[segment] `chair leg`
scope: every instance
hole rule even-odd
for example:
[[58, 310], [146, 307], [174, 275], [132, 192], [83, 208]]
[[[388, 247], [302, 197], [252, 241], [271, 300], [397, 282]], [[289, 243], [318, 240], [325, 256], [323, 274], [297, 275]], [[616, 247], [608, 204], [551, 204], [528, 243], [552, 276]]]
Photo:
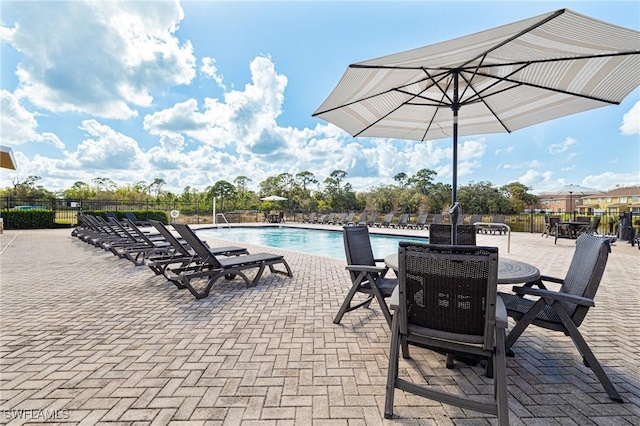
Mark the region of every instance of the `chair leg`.
[[333, 320], [334, 324], [339, 324], [342, 318], [345, 313], [361, 307], [368, 307], [372, 300], [374, 296], [372, 293], [366, 300], [354, 306], [351, 306], [351, 302], [353, 298], [358, 291], [363, 278], [360, 278], [355, 281], [344, 300], [339, 311]]
[[509, 425], [508, 397], [507, 393], [506, 372], [505, 345], [505, 333], [504, 329], [496, 329], [496, 335], [495, 350], [492, 359], [487, 362], [493, 361], [494, 379], [494, 390], [496, 398], [498, 421], [499, 425]]
[[559, 302], [554, 302], [553, 307], [560, 317], [572, 340], [583, 358], [585, 359], [611, 399], [616, 402], [624, 402], [595, 356], [584, 339], [576, 326], [563, 309]]
[[391, 339], [389, 357], [388, 377], [387, 378], [384, 415], [387, 420], [393, 418], [393, 413], [394, 397], [396, 380], [398, 376], [399, 352], [399, 340], [403, 340], [403, 346], [406, 345], [406, 340], [400, 337], [399, 315], [397, 313], [393, 317], [391, 329]]
[[508, 353], [514, 344], [527, 327], [531, 324], [538, 314], [544, 308], [545, 304], [544, 299], [539, 299], [529, 310], [516, 324], [509, 333], [506, 339], [505, 349]]

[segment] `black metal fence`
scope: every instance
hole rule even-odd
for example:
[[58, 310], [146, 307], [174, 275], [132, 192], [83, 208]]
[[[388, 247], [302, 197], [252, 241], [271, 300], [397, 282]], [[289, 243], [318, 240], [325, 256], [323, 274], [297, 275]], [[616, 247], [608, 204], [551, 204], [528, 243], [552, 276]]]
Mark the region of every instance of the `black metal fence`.
[[[147, 219], [144, 212], [157, 211], [165, 212], [168, 221], [175, 221], [179, 223], [202, 224], [213, 223], [214, 212], [211, 204], [177, 202], [139, 201], [125, 201], [112, 199], [94, 200], [47, 198], [43, 199], [20, 198], [14, 197], [0, 197], [0, 212], [4, 221], [4, 229], [12, 229], [10, 211], [47, 210], [53, 212], [54, 226], [74, 226], [77, 222], [78, 212], [135, 212], [140, 220]], [[545, 227], [545, 214], [532, 212], [505, 216], [505, 221], [510, 227], [513, 232], [542, 233]], [[216, 223], [238, 223], [261, 222], [265, 221], [265, 212], [254, 210], [235, 210], [231, 211], [216, 211]], [[621, 220], [620, 215], [602, 214], [598, 232], [602, 234], [615, 234]], [[284, 222], [300, 222], [309, 212], [292, 211], [284, 211]], [[565, 222], [573, 219], [570, 214], [553, 214]], [[411, 213], [409, 223], [417, 219], [418, 213]], [[483, 221], [491, 221], [492, 214], [483, 215]], [[637, 224], [632, 217], [633, 225]]]

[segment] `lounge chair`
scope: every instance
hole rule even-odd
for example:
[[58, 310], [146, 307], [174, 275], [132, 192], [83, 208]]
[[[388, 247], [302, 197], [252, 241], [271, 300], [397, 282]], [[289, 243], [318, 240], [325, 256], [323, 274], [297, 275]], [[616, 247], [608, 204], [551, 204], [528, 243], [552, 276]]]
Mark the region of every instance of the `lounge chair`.
[[[451, 245], [451, 225], [447, 224], [433, 224], [429, 226], [429, 244], [438, 244]], [[456, 225], [457, 241], [457, 245], [476, 245], [476, 229], [474, 225]]]
[[137, 266], [144, 265], [144, 259], [147, 253], [152, 252], [160, 253], [161, 252], [166, 252], [172, 249], [172, 244], [159, 234], [155, 235], [146, 234], [139, 229], [131, 220], [125, 218], [123, 222], [111, 219], [112, 223], [121, 230], [121, 232], [130, 238], [105, 244], [105, 248], [108, 248], [112, 253], [120, 258], [125, 258], [129, 260]]
[[442, 214], [435, 214], [431, 223], [429, 223], [429, 227], [433, 224], [440, 224], [444, 223], [444, 215]]
[[390, 227], [394, 228], [403, 229], [407, 228], [407, 224], [409, 216], [409, 214], [405, 213], [403, 215], [402, 213], [397, 223], [391, 223]]
[[323, 221], [320, 223], [325, 224], [329, 224], [333, 222], [336, 214], [334, 213], [330, 213], [329, 215], [325, 217]]
[[368, 218], [367, 220], [368, 216], [366, 213], [363, 213], [360, 217], [357, 223], [357, 226], [367, 226]]
[[[470, 225], [474, 225], [475, 223], [482, 222], [483, 216], [479, 214], [472, 214], [469, 219], [469, 223]], [[477, 228], [476, 226], [476, 232], [480, 232], [480, 224]]]
[[346, 213], [341, 213], [340, 215], [336, 217], [332, 220], [327, 222], [328, 224], [333, 225], [337, 225], [342, 223], [345, 219], [347, 215]]
[[366, 222], [366, 226], [372, 227], [375, 226], [375, 222], [377, 218], [377, 214], [376, 213], [372, 213], [368, 220]]
[[393, 220], [395, 214], [393, 213], [388, 213], [384, 218], [382, 222], [379, 222], [375, 223], [375, 226], [380, 227], [386, 227], [386, 228], [390, 227], [391, 223]]
[[414, 224], [410, 223], [406, 226], [411, 229], [424, 229], [425, 226], [429, 215], [428, 213], [423, 213], [418, 216], [418, 218]]
[[[210, 250], [187, 224], [174, 224], [173, 226], [200, 258], [201, 262], [196, 269], [192, 269], [178, 273], [183, 285], [198, 299], [207, 297], [214, 284], [221, 278], [231, 279], [237, 275], [243, 279], [248, 287], [255, 286], [262, 276], [266, 267], [273, 273], [283, 274], [292, 277], [291, 269], [283, 256], [269, 253], [261, 253], [229, 257], [219, 258], [211, 254]], [[201, 290], [194, 288], [194, 282], [202, 279], [206, 280], [206, 286]], [[255, 277], [251, 281], [243, 271], [257, 269]], [[283, 265], [287, 271], [275, 270], [274, 265]]]
[[[509, 418], [505, 352], [505, 330], [508, 325], [506, 310], [497, 293], [498, 251], [496, 247], [425, 245], [400, 241], [398, 290], [394, 292], [391, 301], [393, 316], [384, 415], [388, 419], [393, 418], [395, 388], [412, 394], [462, 408], [497, 415], [499, 425], [509, 425]], [[403, 357], [409, 358], [409, 346], [415, 345], [439, 352], [488, 360], [488, 370], [492, 370], [494, 378], [493, 391], [493, 398], [480, 398], [447, 391], [446, 381], [456, 381], [449, 373], [444, 377], [422, 377], [439, 370], [430, 368], [420, 371], [413, 368], [399, 368], [399, 350], [401, 343], [403, 347]], [[471, 381], [484, 384], [485, 378], [471, 379], [472, 371], [461, 376], [460, 383]], [[416, 370], [411, 375], [406, 372]]]
[[[385, 266], [377, 266], [378, 262], [382, 264], [383, 260], [374, 258], [367, 226], [344, 226], [343, 231], [343, 237], [348, 270], [350, 275], [352, 285], [333, 321], [335, 324], [339, 324], [344, 314], [362, 307], [368, 307], [374, 298], [378, 301], [386, 321], [391, 326], [391, 315], [385, 299], [390, 297], [397, 284], [397, 278], [384, 278], [389, 268]], [[366, 299], [352, 305], [353, 299], [357, 293], [369, 295]]]
[[[200, 263], [201, 259], [195, 251], [182, 239], [178, 239], [162, 222], [151, 220], [150, 223], [165, 239], [171, 245], [172, 249], [164, 251], [161, 250], [148, 252], [143, 262], [156, 274], [162, 274], [180, 288], [184, 288], [180, 280], [176, 280], [175, 276], [190, 265]], [[209, 255], [218, 256], [236, 256], [249, 253], [246, 248], [237, 246], [226, 246], [210, 248], [203, 241], [203, 245], [207, 246]], [[174, 265], [180, 265], [175, 268]]]
[[315, 221], [312, 223], [318, 224], [322, 224], [326, 220], [327, 214], [323, 214], [318, 217], [316, 217]]
[[[542, 276], [537, 281], [520, 286], [512, 287], [515, 294], [499, 293], [506, 306], [508, 315], [516, 320], [516, 324], [511, 330], [506, 339], [506, 348], [508, 352], [529, 325], [534, 325], [549, 330], [559, 331], [570, 337], [583, 358], [583, 363], [592, 370], [611, 399], [617, 402], [623, 402], [620, 396], [578, 329], [588, 312], [589, 308], [595, 306], [594, 299], [604, 272], [610, 250], [609, 238], [587, 234], [583, 234], [578, 237], [574, 254], [571, 263], [564, 279]], [[546, 289], [545, 282], [562, 285], [558, 291]], [[576, 373], [581, 373], [580, 369], [576, 368]], [[524, 296], [538, 298], [536, 300]], [[605, 313], [604, 319], [609, 314]], [[567, 362], [566, 357], [563, 362]]]
[[308, 215], [308, 216], [303, 218], [302, 223], [313, 223], [317, 214], [316, 212], [313, 212]]
[[506, 228], [504, 227], [505, 223], [505, 215], [493, 215], [491, 221], [492, 225], [487, 225], [482, 227], [482, 231], [485, 233], [489, 233], [493, 234], [497, 232], [501, 235], [504, 232], [506, 232]]
[[125, 212], [124, 214], [126, 219], [130, 220], [132, 222], [137, 226], [151, 226], [151, 222], [147, 220], [143, 221], [139, 220], [133, 212]]
[[347, 215], [346, 218], [345, 218], [340, 221], [338, 221], [337, 225], [342, 225], [340, 226], [351, 224], [349, 223], [353, 223], [353, 219], [355, 215], [356, 214], [352, 212]]

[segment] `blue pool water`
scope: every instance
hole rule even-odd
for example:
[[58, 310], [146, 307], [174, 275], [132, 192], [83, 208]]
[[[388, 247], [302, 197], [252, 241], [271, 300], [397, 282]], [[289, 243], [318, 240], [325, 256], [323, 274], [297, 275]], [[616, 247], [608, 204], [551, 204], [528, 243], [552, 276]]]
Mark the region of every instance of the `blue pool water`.
[[[259, 245], [295, 251], [340, 259], [345, 259], [342, 231], [323, 230], [282, 227], [233, 227], [229, 228], [205, 229], [197, 230], [197, 234], [205, 241], [208, 237], [229, 240], [242, 243]], [[412, 237], [404, 237], [370, 234], [373, 251], [376, 258], [380, 258], [397, 251], [399, 241], [410, 241], [428, 243], [428, 238]]]

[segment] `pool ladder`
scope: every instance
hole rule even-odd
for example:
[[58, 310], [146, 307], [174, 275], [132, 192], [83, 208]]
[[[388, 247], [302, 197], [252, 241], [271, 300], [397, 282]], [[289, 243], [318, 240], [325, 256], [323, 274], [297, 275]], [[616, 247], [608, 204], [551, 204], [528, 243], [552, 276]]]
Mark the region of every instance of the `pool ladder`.
[[222, 217], [224, 221], [227, 225], [228, 228], [231, 228], [230, 224], [227, 219], [225, 215], [223, 214], [225, 213], [217, 213], [216, 216], [218, 216]]

